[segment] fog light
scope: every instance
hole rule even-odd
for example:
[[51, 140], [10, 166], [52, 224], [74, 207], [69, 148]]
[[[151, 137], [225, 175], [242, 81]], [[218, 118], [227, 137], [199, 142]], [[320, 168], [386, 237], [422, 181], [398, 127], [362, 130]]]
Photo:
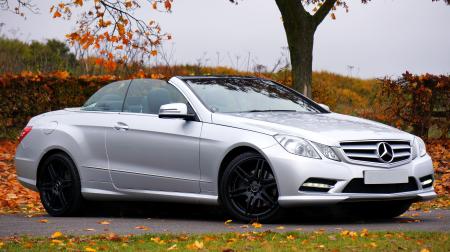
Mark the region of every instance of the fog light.
[[422, 188], [426, 188], [431, 187], [434, 181], [434, 180], [432, 175], [427, 175], [429, 176], [425, 176], [420, 178], [420, 182], [422, 186]]
[[425, 186], [430, 184], [434, 181], [432, 179], [428, 179], [426, 180], [422, 182], [421, 181], [422, 186]]
[[337, 181], [335, 180], [326, 179], [320, 178], [309, 178], [303, 183], [299, 189], [300, 191], [313, 192], [328, 192], [329, 190], [333, 188]]
[[334, 187], [334, 186], [326, 184], [318, 183], [311, 183], [307, 182], [309, 183], [305, 183], [301, 186], [304, 187], [310, 187], [317, 188], [330, 189]]

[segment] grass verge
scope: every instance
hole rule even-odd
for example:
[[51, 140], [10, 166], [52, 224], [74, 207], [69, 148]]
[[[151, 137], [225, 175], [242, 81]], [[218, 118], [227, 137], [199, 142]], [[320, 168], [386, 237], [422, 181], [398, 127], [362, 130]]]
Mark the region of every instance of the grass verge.
[[37, 238], [17, 237], [0, 240], [0, 250], [9, 251], [53, 251], [57, 250], [68, 251], [85, 251], [89, 252], [102, 251], [188, 251], [196, 250], [211, 251], [242, 251], [246, 250], [255, 251], [396, 251], [400, 250], [409, 251], [450, 251], [449, 233], [429, 232], [369, 232], [365, 229], [359, 232], [344, 230], [334, 233], [329, 233], [322, 231], [307, 233], [296, 232], [276, 233], [268, 231], [264, 232], [231, 233], [219, 234], [191, 235], [155, 235], [151, 234], [131, 236], [120, 236], [113, 234], [98, 236], [83, 236], [79, 237], [65, 236], [58, 231], [48, 238]]

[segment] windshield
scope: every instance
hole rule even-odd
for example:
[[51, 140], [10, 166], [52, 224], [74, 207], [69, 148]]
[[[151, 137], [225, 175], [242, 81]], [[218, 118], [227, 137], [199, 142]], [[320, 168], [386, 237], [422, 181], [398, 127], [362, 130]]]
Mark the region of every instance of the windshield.
[[268, 80], [253, 78], [191, 78], [184, 79], [206, 106], [213, 112], [231, 113], [250, 112], [271, 112], [276, 111], [297, 112], [320, 113], [321, 111], [317, 105], [295, 92], [274, 82]]

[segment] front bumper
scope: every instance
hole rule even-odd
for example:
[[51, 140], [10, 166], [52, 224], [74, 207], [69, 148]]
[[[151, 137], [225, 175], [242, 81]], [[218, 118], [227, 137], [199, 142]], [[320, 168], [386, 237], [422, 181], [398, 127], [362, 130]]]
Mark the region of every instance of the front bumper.
[[[417, 158], [409, 163], [390, 168], [373, 167], [334, 161], [325, 158], [319, 159], [306, 158], [288, 153], [279, 145], [275, 145], [265, 149], [263, 151], [273, 170], [277, 181], [279, 196], [278, 200], [280, 205], [284, 207], [290, 207], [308, 205], [329, 205], [346, 202], [380, 201], [409, 200], [413, 202], [430, 200], [436, 197], [433, 187], [423, 188], [420, 182], [420, 178], [433, 174], [433, 170], [431, 158], [427, 155], [423, 157]], [[364, 171], [377, 171], [390, 169], [401, 169], [407, 172], [408, 176], [414, 180], [417, 184], [417, 190], [397, 192], [393, 193], [343, 193], [344, 190], [351, 180], [355, 179], [364, 178]], [[314, 178], [327, 179], [336, 181], [334, 187], [327, 192], [309, 192], [301, 191], [300, 188], [307, 179]]]
[[348, 194], [342, 193], [340, 194], [336, 193], [333, 195], [332, 193], [322, 194], [308, 194], [293, 196], [280, 196], [278, 199], [280, 205], [284, 207], [290, 207], [312, 205], [326, 205], [335, 204], [343, 202], [354, 202], [375, 201], [379, 201], [410, 200], [414, 202], [419, 201], [425, 201], [430, 200], [436, 197], [436, 194], [433, 189], [429, 190], [422, 190], [409, 192], [386, 194]]

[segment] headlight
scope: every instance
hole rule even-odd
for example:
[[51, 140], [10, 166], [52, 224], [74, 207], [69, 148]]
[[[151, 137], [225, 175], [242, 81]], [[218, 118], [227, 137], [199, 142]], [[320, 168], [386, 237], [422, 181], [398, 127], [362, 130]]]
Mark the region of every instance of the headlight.
[[335, 152], [330, 146], [325, 145], [314, 142], [313, 141], [314, 145], [316, 145], [323, 155], [329, 159], [337, 161], [341, 161], [340, 159]]
[[413, 151], [413, 158], [420, 156], [420, 157], [425, 156], [427, 152], [426, 151], [426, 145], [424, 141], [419, 137], [415, 137], [414, 140], [414, 145], [413, 143], [415, 154]]
[[304, 139], [297, 137], [290, 136], [284, 135], [277, 135], [273, 137], [280, 143], [280, 144], [284, 149], [290, 153], [306, 157], [318, 159], [321, 159], [319, 155], [315, 150], [313, 146]]

